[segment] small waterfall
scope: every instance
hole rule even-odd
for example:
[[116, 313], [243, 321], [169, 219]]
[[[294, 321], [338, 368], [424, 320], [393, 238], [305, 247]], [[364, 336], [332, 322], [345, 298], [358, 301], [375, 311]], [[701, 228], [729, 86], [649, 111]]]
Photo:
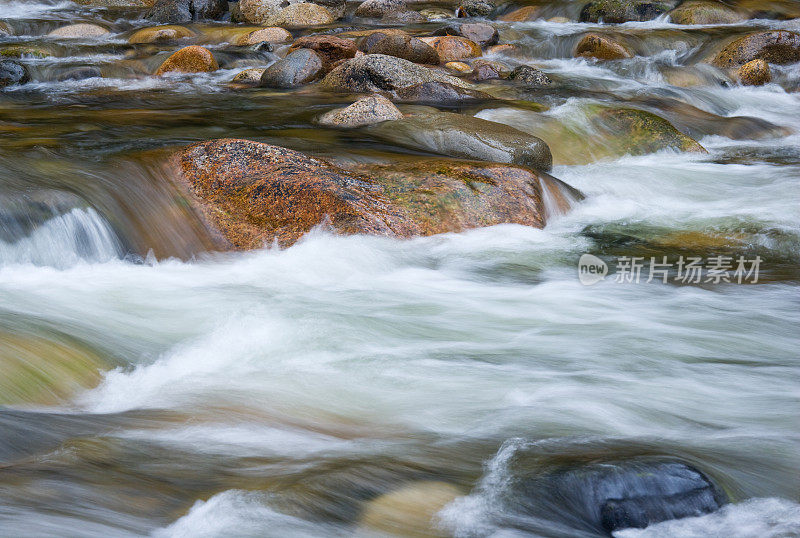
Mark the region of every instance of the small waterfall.
[[[123, 251], [121, 243], [108, 223], [93, 208], [74, 208], [67, 212], [53, 217], [33, 227], [28, 235], [11, 241], [0, 240], [0, 266], [15, 264], [31, 264], [39, 266], [51, 266], [57, 268], [65, 268], [80, 262], [103, 262], [122, 257]], [[4, 232], [9, 232], [10, 226], [5, 226]]]
[[562, 181], [548, 174], [540, 172], [538, 174], [540, 190], [545, 212], [545, 216], [547, 220], [556, 216], [562, 215], [569, 211], [574, 204], [584, 199], [584, 195], [578, 190], [574, 188]]

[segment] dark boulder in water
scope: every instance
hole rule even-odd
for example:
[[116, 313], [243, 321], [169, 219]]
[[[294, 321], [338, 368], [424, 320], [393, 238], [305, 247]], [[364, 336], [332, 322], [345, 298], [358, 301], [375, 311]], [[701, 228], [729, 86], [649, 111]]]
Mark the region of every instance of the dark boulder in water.
[[636, 461], [595, 463], [575, 468], [560, 469], [525, 481], [519, 492], [528, 504], [533, 515], [544, 517], [554, 513], [564, 514], [566, 525], [585, 531], [610, 532], [627, 528], [641, 528], [663, 521], [703, 515], [713, 512], [726, 502], [726, 497], [703, 473], [691, 466], [677, 461], [642, 460]]
[[15, 84], [23, 84], [29, 81], [30, 77], [27, 68], [22, 64], [18, 62], [10, 60], [0, 61], [0, 87], [3, 87]]
[[163, 23], [172, 24], [205, 19], [219, 19], [227, 10], [228, 5], [226, 0], [157, 0], [147, 15], [147, 19]]
[[599, 22], [612, 23], [621, 23], [635, 21], [646, 21], [654, 19], [672, 9], [678, 2], [671, 0], [654, 1], [650, 0], [595, 0], [584, 5], [580, 14], [580, 21], [595, 23]]

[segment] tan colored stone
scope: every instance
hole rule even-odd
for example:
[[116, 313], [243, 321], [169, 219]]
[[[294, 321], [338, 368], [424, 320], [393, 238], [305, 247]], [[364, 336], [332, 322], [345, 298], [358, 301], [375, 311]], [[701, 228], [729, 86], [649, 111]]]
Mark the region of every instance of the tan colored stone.
[[140, 29], [130, 36], [128, 41], [132, 44], [160, 43], [173, 41], [184, 38], [194, 37], [196, 34], [192, 31], [182, 26], [172, 25], [165, 25]]
[[293, 37], [291, 33], [285, 29], [280, 27], [266, 27], [249, 33], [241, 37], [237, 40], [236, 44], [240, 46], [253, 45], [264, 42], [271, 43], [287, 43], [292, 41]]
[[738, 69], [737, 74], [740, 81], [743, 85], [759, 86], [770, 82], [772, 78], [769, 65], [764, 59], [755, 59], [743, 65]]
[[158, 69], [155, 74], [159, 75], [176, 72], [185, 73], [189, 73], [210, 72], [218, 69], [219, 67], [211, 52], [206, 48], [198, 46], [189, 46], [181, 49], [174, 53], [164, 61]]
[[626, 47], [610, 38], [594, 34], [588, 34], [581, 39], [576, 47], [575, 52], [575, 57], [589, 57], [602, 60], [615, 60], [633, 57], [632, 52]]
[[71, 24], [54, 30], [47, 34], [49, 37], [70, 38], [68, 39], [83, 38], [90, 38], [103, 36], [110, 33], [108, 30], [98, 25], [92, 24], [81, 23], [77, 24]]

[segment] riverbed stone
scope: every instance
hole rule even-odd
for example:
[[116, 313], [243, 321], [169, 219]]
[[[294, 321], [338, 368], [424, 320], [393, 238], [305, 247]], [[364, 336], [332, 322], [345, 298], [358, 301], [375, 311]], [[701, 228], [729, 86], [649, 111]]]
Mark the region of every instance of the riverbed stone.
[[335, 63], [341, 60], [346, 59], [353, 58], [358, 50], [354, 41], [331, 35], [313, 35], [302, 37], [296, 40], [290, 47], [290, 51], [296, 50], [300, 48], [306, 48], [314, 51], [322, 61], [325, 71], [330, 70]]
[[381, 18], [388, 13], [408, 9], [404, 0], [364, 0], [356, 9], [354, 13], [355, 17], [370, 18]]
[[167, 24], [175, 24], [197, 20], [212, 19], [218, 19], [226, 12], [228, 7], [227, 0], [156, 0], [153, 6], [147, 15], [147, 19]]
[[491, 0], [462, 0], [456, 10], [456, 17], [489, 17], [495, 9], [495, 3]]
[[250, 68], [242, 71], [235, 75], [231, 82], [235, 83], [244, 84], [249, 84], [256, 85], [260, 84], [263, 73], [267, 69], [263, 68]]
[[395, 93], [397, 101], [421, 104], [436, 105], [456, 105], [466, 103], [481, 101], [487, 101], [493, 99], [491, 95], [475, 89], [455, 86], [446, 82], [438, 81], [430, 81], [398, 89]]
[[185, 190], [188, 201], [218, 240], [220, 248], [251, 249], [276, 242], [288, 246], [322, 223], [337, 233], [410, 237], [458, 231], [503, 223], [512, 223], [542, 228], [546, 221], [540, 178], [546, 175], [524, 167], [495, 163], [483, 163], [433, 158], [389, 165], [362, 164], [345, 169], [289, 149], [247, 140], [221, 139], [191, 145], [176, 155], [177, 183]]
[[56, 79], [59, 81], [71, 81], [83, 80], [91, 78], [97, 78], [102, 77], [102, 72], [97, 66], [82, 66], [80, 67], [74, 67], [65, 70], [58, 75]]
[[332, 70], [322, 81], [322, 87], [332, 90], [360, 93], [391, 92], [425, 82], [445, 82], [457, 87], [469, 87], [469, 85], [457, 78], [403, 59], [381, 54], [369, 54], [347, 60]]
[[239, 0], [239, 12], [244, 21], [251, 24], [266, 25], [272, 25], [274, 19], [281, 10], [289, 4], [283, 0]]
[[600, 60], [615, 60], [633, 57], [633, 53], [624, 45], [608, 37], [592, 33], [586, 35], [580, 40], [576, 46], [574, 54], [577, 57], [594, 58]]
[[770, 63], [779, 64], [786, 64], [800, 61], [800, 34], [788, 31], [776, 30], [749, 34], [734, 41], [723, 48], [712, 61], [713, 65], [723, 68], [738, 67], [756, 59], [762, 59]]
[[464, 37], [462, 36], [441, 36], [421, 38], [438, 52], [440, 63], [446, 63], [454, 61], [458, 61], [470, 58], [478, 57], [482, 55], [481, 47], [474, 42]]
[[22, 63], [11, 60], [2, 60], [0, 63], [0, 88], [16, 84], [25, 84], [30, 80], [30, 76], [28, 70]]
[[453, 485], [444, 482], [430, 481], [420, 481], [406, 484], [395, 490], [384, 494], [366, 503], [359, 520], [359, 530], [365, 534], [373, 534], [399, 536], [424, 536], [433, 537], [449, 535], [438, 526], [437, 515], [445, 506], [464, 494], [460, 489]]
[[439, 54], [434, 48], [418, 38], [407, 35], [386, 35], [381, 39], [377, 40], [366, 52], [370, 54], [381, 54], [393, 56], [407, 60], [415, 63], [426, 64], [439, 64]]
[[143, 28], [135, 32], [129, 37], [128, 42], [134, 44], [163, 43], [175, 41], [181, 39], [194, 37], [197, 35], [192, 31], [185, 27], [177, 25], [166, 25], [155, 27]]
[[552, 157], [549, 148], [545, 142], [537, 137], [502, 124], [466, 115], [432, 110], [406, 114], [403, 119], [384, 124], [370, 126], [369, 132], [378, 137], [401, 146], [453, 157], [523, 165], [539, 170], [548, 171], [552, 166]]
[[104, 36], [110, 33], [107, 29], [95, 24], [78, 23], [80, 24], [72, 24], [61, 27], [48, 33], [48, 37], [55, 37], [72, 39], [83, 38], [92, 38]]
[[769, 65], [764, 59], [755, 59], [743, 65], [738, 69], [737, 74], [740, 81], [743, 85], [758, 86], [769, 83], [772, 78]]
[[290, 31], [280, 27], [266, 27], [249, 33], [239, 37], [236, 44], [240, 46], [255, 45], [261, 43], [284, 43], [291, 42], [293, 37]]
[[261, 85], [274, 88], [292, 88], [306, 84], [318, 78], [323, 71], [323, 62], [318, 54], [309, 48], [300, 48], [291, 52], [284, 58], [277, 61], [264, 70], [261, 80]]
[[731, 24], [739, 22], [745, 19], [739, 12], [719, 2], [702, 0], [685, 2], [676, 8], [669, 12], [670, 19], [674, 24], [689, 25], [706, 25]]
[[595, 23], [601, 22], [610, 23], [621, 23], [635, 21], [643, 22], [654, 19], [672, 9], [678, 3], [673, 0], [656, 1], [650, 0], [594, 0], [584, 5], [579, 16], [579, 21]]
[[622, 150], [632, 154], [643, 154], [652, 153], [663, 149], [670, 148], [682, 151], [706, 153], [706, 150], [697, 141], [679, 131], [668, 121], [655, 114], [642, 110], [630, 108], [604, 107], [591, 107], [590, 120], [596, 127], [605, 131], [616, 138]]
[[335, 127], [350, 128], [365, 126], [387, 121], [400, 119], [404, 116], [391, 101], [379, 95], [372, 95], [360, 99], [346, 107], [333, 110], [321, 116], [318, 121], [322, 125]]
[[206, 48], [199, 46], [189, 46], [181, 49], [174, 53], [165, 60], [154, 74], [161, 75], [168, 73], [195, 73], [216, 71], [219, 67], [212, 53]]
[[505, 14], [497, 19], [506, 22], [527, 22], [537, 20], [540, 16], [541, 10], [541, 6], [524, 6]]
[[538, 67], [523, 65], [516, 68], [510, 72], [507, 79], [517, 81], [529, 87], [543, 87], [552, 84], [551, 79], [542, 71]]
[[334, 22], [337, 18], [325, 7], [316, 3], [304, 2], [291, 4], [283, 9], [271, 20], [270, 24], [281, 26], [288, 28], [305, 28], [313, 26], [324, 25]]
[[390, 12], [385, 14], [380, 20], [381, 24], [403, 25], [414, 24], [426, 22], [427, 19], [417, 11], [409, 9], [404, 9]]

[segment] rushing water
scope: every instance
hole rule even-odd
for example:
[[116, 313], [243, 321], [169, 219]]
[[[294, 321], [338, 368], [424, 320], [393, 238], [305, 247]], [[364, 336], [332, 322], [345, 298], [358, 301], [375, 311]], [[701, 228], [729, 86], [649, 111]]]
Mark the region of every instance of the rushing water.
[[[221, 44], [222, 69], [212, 74], [159, 80], [122, 69], [128, 30], [145, 22], [61, 2], [0, 2], [0, 15], [17, 33], [4, 41], [57, 47], [55, 57], [30, 59], [35, 82], [0, 92], [0, 534], [7, 536], [346, 536], [358, 531], [367, 501], [410, 482], [448, 482], [461, 494], [438, 515], [441, 531], [462, 536], [592, 536], [556, 510], [547, 518], [519, 512], [511, 490], [516, 478], [566, 465], [658, 457], [679, 459], [697, 467], [722, 487], [733, 502], [715, 513], [617, 532], [619, 538], [670, 536], [784, 537], [800, 535], [800, 366], [798, 354], [800, 311], [800, 93], [787, 93], [800, 79], [799, 64], [778, 69], [775, 83], [759, 88], [670, 85], [664, 73], [696, 61], [705, 49], [704, 35], [725, 36], [757, 27], [797, 28], [796, 21], [753, 21], [721, 29], [681, 28], [663, 20], [622, 25], [650, 54], [606, 66], [571, 58], [567, 37], [597, 26], [540, 22], [506, 25], [506, 36], [568, 89], [563, 95], [534, 95], [551, 108], [544, 114], [493, 105], [463, 112], [536, 132], [532, 122], [556, 120], [587, 138], [597, 137], [581, 112], [585, 104], [667, 96], [723, 117], [754, 116], [783, 128], [778, 136], [758, 140], [696, 134], [709, 153], [606, 157], [588, 164], [558, 164], [552, 173], [587, 196], [542, 230], [510, 225], [403, 241], [372, 237], [338, 237], [321, 228], [290, 248], [237, 253], [210, 253], [210, 239], [189, 210], [175, 202], [162, 150], [221, 136], [247, 137], [321, 155], [360, 160], [408, 158], [407, 151], [366, 137], [317, 127], [311, 118], [348, 99], [298, 91], [230, 90], [225, 83], [244, 66], [269, 63], [272, 53], [255, 51], [238, 58]], [[616, 283], [611, 276], [591, 287], [578, 282], [577, 259], [587, 252], [611, 262], [618, 256], [741, 255], [763, 259], [757, 284]], [[101, 43], [58, 44], [38, 37], [66, 21], [105, 20], [118, 30]], [[87, 64], [105, 66], [111, 77], [57, 83], [58, 68]], [[583, 150], [549, 141], [567, 163], [582, 160]]]

